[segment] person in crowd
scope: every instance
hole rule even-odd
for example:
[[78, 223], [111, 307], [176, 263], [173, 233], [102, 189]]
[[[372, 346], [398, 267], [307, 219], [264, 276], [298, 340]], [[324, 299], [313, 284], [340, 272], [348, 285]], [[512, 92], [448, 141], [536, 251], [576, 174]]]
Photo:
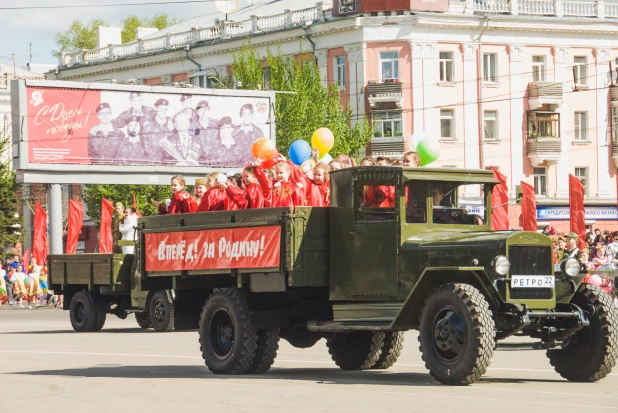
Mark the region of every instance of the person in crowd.
[[612, 242], [608, 244], [607, 245], [606, 251], [605, 253], [608, 259], [608, 264], [615, 264], [618, 260], [618, 231], [615, 231], [612, 235]]
[[245, 168], [242, 173], [244, 189], [243, 187], [227, 186], [226, 191], [227, 195], [238, 205], [239, 209], [255, 209], [264, 207], [264, 195], [255, 173], [256, 166], [250, 165]]
[[[133, 207], [127, 207], [125, 211], [125, 217], [123, 221], [119, 226], [119, 230], [122, 235], [122, 240], [127, 241], [135, 241], [136, 237], [135, 227], [137, 226], [137, 216]], [[135, 246], [122, 246], [122, 254], [133, 254]]]
[[124, 220], [125, 216], [125, 209], [124, 205], [120, 202], [116, 202], [115, 206], [115, 210], [116, 216], [114, 220], [113, 227], [113, 249], [114, 253], [121, 253], [122, 251], [121, 247], [118, 245], [118, 241], [122, 239], [122, 234], [119, 229], [120, 226]]
[[594, 231], [594, 241], [595, 245], [601, 243], [601, 236], [602, 234], [600, 229], [599, 228], [595, 228]]
[[360, 166], [375, 166], [376, 164], [375, 160], [373, 158], [369, 157], [366, 157], [362, 159], [360, 163]]
[[328, 165], [330, 170], [332, 171], [342, 169], [344, 168], [344, 166], [341, 161], [336, 160], [332, 160]]
[[23, 298], [26, 296], [27, 292], [25, 284], [26, 275], [23, 270], [21, 263], [11, 274], [8, 278], [13, 278], [13, 287], [14, 301], [19, 304], [20, 308], [24, 308], [23, 303]]
[[559, 264], [563, 261], [564, 257], [564, 253], [566, 249], [566, 244], [567, 246], [566, 240], [561, 236], [559, 236], [558, 239], [557, 247], [556, 251], [558, 259]]
[[392, 161], [387, 157], [381, 157], [381, 156], [376, 158], [376, 165], [379, 166], [390, 166], [392, 165]]
[[420, 157], [417, 153], [413, 151], [409, 151], [404, 154], [402, 161], [402, 166], [407, 167], [418, 167], [420, 164]]
[[234, 202], [227, 194], [227, 176], [220, 172], [213, 172], [208, 175], [208, 189], [204, 195], [197, 212], [218, 211], [239, 209]]
[[[127, 127], [132, 122], [137, 121], [142, 129], [146, 123], [152, 120], [155, 116], [155, 110], [152, 108], [143, 104], [143, 97], [140, 92], [134, 91], [129, 93], [129, 97], [131, 108], [127, 109], [119, 114], [117, 118], [113, 120], [112, 124], [115, 128], [120, 129]], [[127, 130], [127, 135], [130, 136], [131, 132]]]
[[356, 163], [354, 159], [349, 157], [348, 155], [342, 154], [335, 159], [342, 164], [344, 168], [347, 168], [356, 166]]
[[255, 174], [262, 188], [265, 200], [272, 207], [286, 207], [303, 206], [304, 202], [302, 183], [292, 182], [291, 177], [291, 172], [294, 166], [284, 160], [281, 154], [274, 168], [275, 176], [274, 180], [269, 179], [261, 166], [262, 160], [256, 160]]
[[107, 103], [101, 103], [96, 109], [97, 114], [100, 123], [91, 129], [88, 136], [87, 150], [90, 161], [95, 164], [108, 164], [117, 163], [118, 159], [118, 154], [125, 136], [123, 132], [114, 125], [112, 121], [112, 113], [111, 106]]
[[579, 251], [579, 249], [577, 246], [578, 239], [578, 235], [573, 232], [572, 232], [567, 235], [567, 246], [565, 250], [563, 255], [563, 259], [566, 258], [576, 258]]
[[197, 204], [193, 198], [185, 191], [186, 183], [185, 178], [181, 175], [177, 175], [171, 178], [170, 188], [173, 194], [169, 206], [163, 205], [154, 200], [150, 200], [157, 208], [160, 214], [174, 214], [195, 212], [197, 209]]
[[40, 274], [43, 266], [38, 265], [33, 257], [32, 264], [32, 270], [29, 274], [28, 295], [28, 308], [32, 310], [32, 305], [38, 306], [37, 303], [42, 295], [42, 291], [40, 285]]
[[318, 163], [311, 172], [311, 179], [308, 174], [304, 174], [296, 168], [291, 168], [293, 178], [296, 182], [300, 182], [303, 186], [303, 191], [305, 198], [305, 205], [310, 206], [321, 207], [330, 206], [330, 180], [329, 178], [330, 166], [324, 163]]
[[591, 261], [593, 265], [593, 268], [598, 270], [603, 269], [603, 268], [607, 263], [608, 265], [608, 258], [606, 255], [606, 249], [607, 247], [603, 245], [598, 245], [595, 247], [596, 253], [594, 257], [593, 256]]
[[13, 281], [9, 280], [7, 269], [11, 270], [10, 269], [10, 266], [6, 267], [6, 260], [4, 267], [0, 262], [0, 277], [4, 280], [5, 284], [7, 300], [9, 305], [14, 305], [13, 292]]
[[155, 116], [151, 119], [144, 122], [142, 137], [142, 142], [144, 154], [147, 160], [156, 163], [161, 162], [163, 157], [163, 152], [160, 143], [174, 133], [175, 127], [172, 119], [168, 116], [169, 104], [168, 100], [161, 98], [156, 101], [154, 106], [156, 111]]
[[197, 178], [195, 182], [194, 191], [194, 197], [193, 197], [198, 207], [199, 207], [204, 195], [206, 192], [208, 188], [207, 189], [208, 182], [207, 178]]

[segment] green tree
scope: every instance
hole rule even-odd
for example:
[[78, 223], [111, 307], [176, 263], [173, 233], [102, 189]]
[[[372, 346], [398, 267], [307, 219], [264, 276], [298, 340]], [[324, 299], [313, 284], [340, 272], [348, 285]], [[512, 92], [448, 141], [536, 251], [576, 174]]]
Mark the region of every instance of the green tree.
[[158, 13], [151, 17], [143, 18], [133, 15], [128, 16], [121, 21], [122, 30], [121, 35], [122, 43], [127, 43], [136, 39], [137, 31], [137, 27], [149, 27], [161, 30], [169, 26], [179, 23], [181, 21], [173, 17], [172, 17], [165, 13]]
[[16, 181], [16, 176], [10, 165], [11, 160], [7, 153], [11, 146], [11, 136], [7, 128], [1, 128], [0, 131], [0, 227], [0, 246], [2, 249], [2, 254], [6, 256], [12, 256], [12, 249], [16, 243], [23, 242], [23, 218], [18, 214], [16, 192], [18, 188]]
[[[328, 127], [335, 135], [335, 144], [330, 154], [334, 157], [340, 154], [354, 155], [368, 143], [372, 135], [372, 131], [365, 116], [354, 127], [350, 127], [353, 116], [349, 106], [343, 107], [340, 103], [340, 92], [336, 85], [324, 86], [319, 69], [311, 53], [307, 54], [300, 53], [298, 61], [294, 56], [284, 56], [279, 49], [276, 54], [269, 49], [265, 58], [260, 57], [255, 48], [249, 42], [233, 55], [232, 71], [236, 80], [242, 82], [242, 89], [258, 89], [262, 87], [264, 72], [262, 61], [266, 59], [270, 72], [270, 89], [278, 91], [293, 92], [277, 94], [275, 108], [277, 146], [281, 153], [287, 153], [289, 146], [298, 139], [303, 139], [309, 142], [314, 131], [321, 127]], [[222, 82], [229, 87], [233, 84], [232, 78], [229, 77]]]

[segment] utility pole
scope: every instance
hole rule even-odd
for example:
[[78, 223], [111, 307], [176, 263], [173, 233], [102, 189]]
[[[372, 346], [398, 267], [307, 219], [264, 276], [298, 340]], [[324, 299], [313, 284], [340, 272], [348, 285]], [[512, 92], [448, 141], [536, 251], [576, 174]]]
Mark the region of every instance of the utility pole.
[[32, 42], [30, 42], [29, 45], [29, 64], [33, 63], [32, 62]]
[[14, 72], [14, 76], [12, 77], [17, 78], [16, 71], [16, 58], [15, 54], [12, 54], [13, 62]]

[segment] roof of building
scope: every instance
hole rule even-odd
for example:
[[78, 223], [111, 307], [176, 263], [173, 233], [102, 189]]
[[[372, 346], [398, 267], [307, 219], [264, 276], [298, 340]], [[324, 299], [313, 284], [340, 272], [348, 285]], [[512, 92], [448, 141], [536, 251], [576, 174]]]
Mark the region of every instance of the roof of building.
[[14, 68], [14, 66], [0, 63], [0, 73], [3, 77], [7, 73], [9, 78], [34, 79], [41, 79], [46, 77], [41, 74], [30, 71], [23, 68], [18, 67]]
[[27, 66], [28, 70], [36, 74], [40, 74], [42, 75], [48, 72], [55, 70], [58, 66], [57, 64], [50, 64], [32, 63], [28, 63]]

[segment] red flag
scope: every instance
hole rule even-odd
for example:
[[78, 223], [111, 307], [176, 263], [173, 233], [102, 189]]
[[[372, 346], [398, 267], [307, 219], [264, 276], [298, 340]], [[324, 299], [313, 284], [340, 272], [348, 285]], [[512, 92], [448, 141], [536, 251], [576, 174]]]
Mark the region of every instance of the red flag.
[[29, 258], [30, 252], [29, 248], [26, 248], [22, 257], [22, 263], [24, 271], [26, 274], [28, 272], [29, 262]]
[[138, 217], [142, 217], [142, 216], [137, 209], [137, 206], [135, 193], [132, 193], [132, 206], [135, 212], [135, 213]]
[[66, 254], [75, 254], [76, 250], [79, 233], [81, 232], [83, 223], [83, 207], [82, 203], [75, 200], [71, 199], [69, 204], [67, 237], [66, 248]]
[[536, 204], [536, 199], [534, 187], [524, 182], [521, 182], [522, 191], [523, 193], [522, 204], [522, 211], [523, 231], [537, 231]]
[[498, 180], [500, 183], [494, 186], [492, 193], [492, 198], [493, 212], [491, 217], [492, 219], [492, 230], [506, 230], [509, 228], [508, 209], [508, 189], [506, 184], [507, 180], [506, 176], [493, 167], [489, 167], [494, 174], [494, 179]]
[[114, 207], [112, 202], [102, 197], [102, 203], [100, 223], [99, 253], [113, 253], [112, 218]]
[[46, 236], [47, 238], [47, 214], [37, 200], [35, 208], [35, 217], [32, 252], [32, 256], [36, 261], [37, 265], [41, 266], [44, 265], [45, 259], [47, 255]]
[[578, 248], [582, 249], [586, 247], [586, 229], [585, 222], [584, 199], [584, 189], [583, 185], [579, 179], [569, 173], [569, 193], [570, 215], [570, 230], [578, 235]]

